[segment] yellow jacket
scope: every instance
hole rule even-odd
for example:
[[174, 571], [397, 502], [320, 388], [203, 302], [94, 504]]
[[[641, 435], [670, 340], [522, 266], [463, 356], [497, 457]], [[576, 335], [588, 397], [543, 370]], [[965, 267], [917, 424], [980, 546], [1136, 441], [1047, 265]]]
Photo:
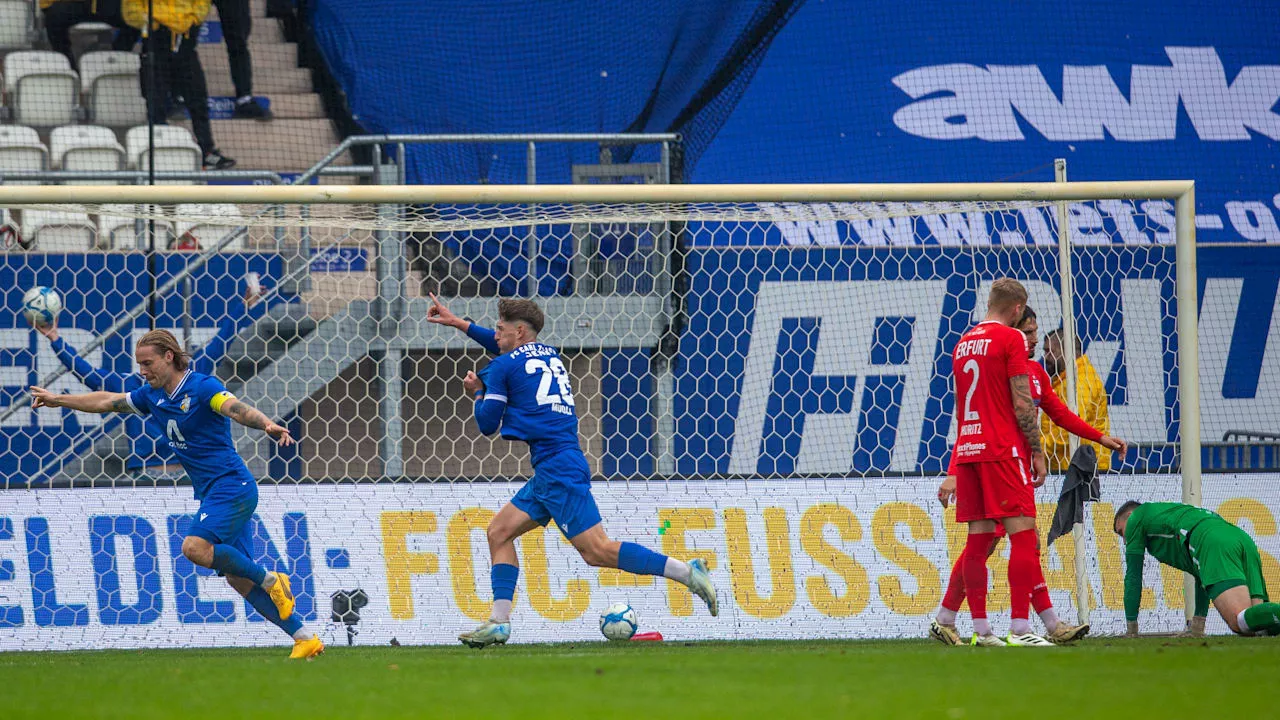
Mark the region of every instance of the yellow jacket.
[[[170, 29], [176, 36], [185, 35], [194, 27], [203, 23], [210, 10], [211, 0], [153, 0], [153, 18], [157, 27], [162, 25]], [[147, 14], [147, 0], [123, 0], [121, 4], [122, 15], [126, 23], [138, 29], [145, 29]]]
[[[1076, 411], [1080, 418], [1106, 435], [1110, 435], [1108, 399], [1103, 382], [1086, 355], [1076, 357], [1078, 406]], [[1053, 423], [1043, 412], [1040, 419], [1042, 444], [1050, 472], [1064, 472], [1070, 461], [1069, 433]], [[1087, 443], [1093, 446], [1097, 454], [1099, 472], [1110, 470], [1111, 451], [1096, 443]], [[1052, 391], [1067, 403], [1065, 370], [1052, 378]]]

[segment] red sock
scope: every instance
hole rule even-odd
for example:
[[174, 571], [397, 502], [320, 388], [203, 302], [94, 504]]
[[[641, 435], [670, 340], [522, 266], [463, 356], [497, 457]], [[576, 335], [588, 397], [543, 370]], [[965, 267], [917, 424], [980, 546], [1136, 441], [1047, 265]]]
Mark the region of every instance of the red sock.
[[1011, 601], [1011, 618], [1024, 620], [1029, 618], [1030, 601], [1033, 590], [1037, 585], [1043, 586], [1042, 574], [1039, 563], [1038, 548], [1038, 537], [1034, 529], [1014, 533], [1009, 536], [1011, 545], [1008, 573]]
[[953, 566], [941, 605], [945, 608], [957, 613], [961, 608], [965, 599], [965, 585], [963, 573], [966, 546]]
[[970, 608], [971, 616], [975, 619], [986, 619], [986, 607], [985, 603], [988, 589], [987, 553], [994, 538], [994, 533], [981, 533], [977, 534], [969, 534], [964, 551], [961, 556], [963, 569], [964, 594]]
[[1037, 613], [1041, 613], [1053, 607], [1047, 585], [1042, 579], [1032, 591], [1030, 600], [1033, 607]]

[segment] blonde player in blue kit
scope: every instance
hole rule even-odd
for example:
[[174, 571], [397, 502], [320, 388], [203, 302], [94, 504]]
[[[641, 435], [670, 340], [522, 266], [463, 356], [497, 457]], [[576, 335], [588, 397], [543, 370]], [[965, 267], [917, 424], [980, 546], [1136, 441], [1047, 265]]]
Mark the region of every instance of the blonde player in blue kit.
[[633, 574], [663, 576], [682, 584], [705, 602], [713, 616], [718, 614], [717, 596], [705, 565], [697, 558], [687, 563], [655, 552], [635, 543], [613, 541], [605, 534], [597, 506], [590, 490], [590, 467], [578, 441], [578, 425], [569, 374], [556, 348], [537, 341], [544, 324], [543, 312], [533, 300], [503, 298], [498, 305], [499, 321], [493, 331], [452, 314], [433, 294], [428, 321], [456, 328], [496, 355], [479, 375], [469, 371], [462, 384], [475, 398], [475, 418], [480, 431], [487, 436], [500, 429], [503, 438], [527, 442], [535, 474], [493, 518], [486, 531], [491, 554], [491, 583], [494, 599], [489, 620], [458, 638], [466, 645], [477, 648], [505, 643], [509, 637], [512, 602], [519, 572], [514, 540], [553, 519], [563, 534], [590, 566], [617, 568]]
[[181, 547], [185, 557], [197, 565], [215, 570], [263, 616], [295, 639], [291, 658], [311, 658], [323, 652], [324, 644], [293, 612], [295, 604], [287, 574], [268, 571], [252, 560], [253, 540], [249, 522], [258, 504], [257, 482], [236, 452], [230, 432], [230, 418], [247, 427], [262, 430], [283, 446], [294, 442], [287, 429], [270, 421], [264, 414], [234, 397], [216, 377], [193, 372], [188, 367], [190, 358], [170, 332], [153, 329], [137, 342], [135, 357], [145, 384], [127, 393], [95, 392], [80, 394], [58, 394], [32, 386], [33, 407], [63, 407], [79, 411], [97, 413], [115, 412], [148, 415], [164, 428], [170, 446], [187, 473], [200, 506]]

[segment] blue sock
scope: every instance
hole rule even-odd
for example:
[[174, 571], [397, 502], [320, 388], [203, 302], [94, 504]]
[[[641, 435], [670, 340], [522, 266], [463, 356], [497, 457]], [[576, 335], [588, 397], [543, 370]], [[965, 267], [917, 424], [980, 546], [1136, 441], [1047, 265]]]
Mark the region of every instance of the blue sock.
[[507, 564], [494, 564], [491, 569], [491, 584], [494, 600], [513, 600], [519, 574], [518, 566]]
[[224, 574], [246, 578], [253, 582], [256, 586], [260, 586], [264, 580], [267, 572], [265, 568], [249, 559], [246, 555], [230, 545], [224, 544], [216, 544], [214, 548], [212, 568]]
[[278, 611], [267, 592], [259, 587], [254, 587], [245, 598], [255, 610], [292, 637], [294, 633], [304, 626], [299, 612], [295, 611], [288, 620], [282, 620]]
[[629, 542], [622, 542], [619, 549], [618, 564], [619, 569], [633, 574], [663, 576], [668, 557], [638, 544]]

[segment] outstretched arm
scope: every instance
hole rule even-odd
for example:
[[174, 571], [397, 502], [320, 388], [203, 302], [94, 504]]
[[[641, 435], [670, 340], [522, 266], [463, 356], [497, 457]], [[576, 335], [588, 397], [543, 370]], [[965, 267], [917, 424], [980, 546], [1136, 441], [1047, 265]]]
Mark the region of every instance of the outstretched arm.
[[125, 392], [125, 376], [117, 373], [106, 372], [95, 367], [78, 355], [74, 347], [65, 342], [59, 335], [56, 320], [52, 324], [43, 326], [35, 324], [34, 329], [49, 340], [51, 348], [61, 363], [93, 391], [106, 391], [116, 393]]
[[1107, 435], [1074, 413], [1054, 392], [1049, 391], [1044, 393], [1041, 399], [1041, 408], [1054, 424], [1083, 439], [1098, 443], [1107, 448], [1117, 452], [1122, 456], [1127, 452], [1127, 442], [1123, 439]]
[[430, 294], [432, 302], [427, 315], [428, 322], [449, 326], [464, 332], [473, 340], [490, 352], [496, 354], [502, 354], [497, 344], [494, 331], [457, 316], [441, 303], [435, 294]]
[[31, 386], [32, 408], [50, 408], [63, 407], [78, 411], [102, 414], [110, 412], [127, 413], [138, 412], [130, 402], [124, 393], [96, 392], [77, 394], [60, 394], [35, 386]]
[[244, 426], [254, 429], [262, 430], [275, 440], [282, 446], [291, 445], [295, 442], [287, 428], [273, 422], [262, 412], [237, 399], [227, 391], [214, 397], [212, 404], [214, 410]]

